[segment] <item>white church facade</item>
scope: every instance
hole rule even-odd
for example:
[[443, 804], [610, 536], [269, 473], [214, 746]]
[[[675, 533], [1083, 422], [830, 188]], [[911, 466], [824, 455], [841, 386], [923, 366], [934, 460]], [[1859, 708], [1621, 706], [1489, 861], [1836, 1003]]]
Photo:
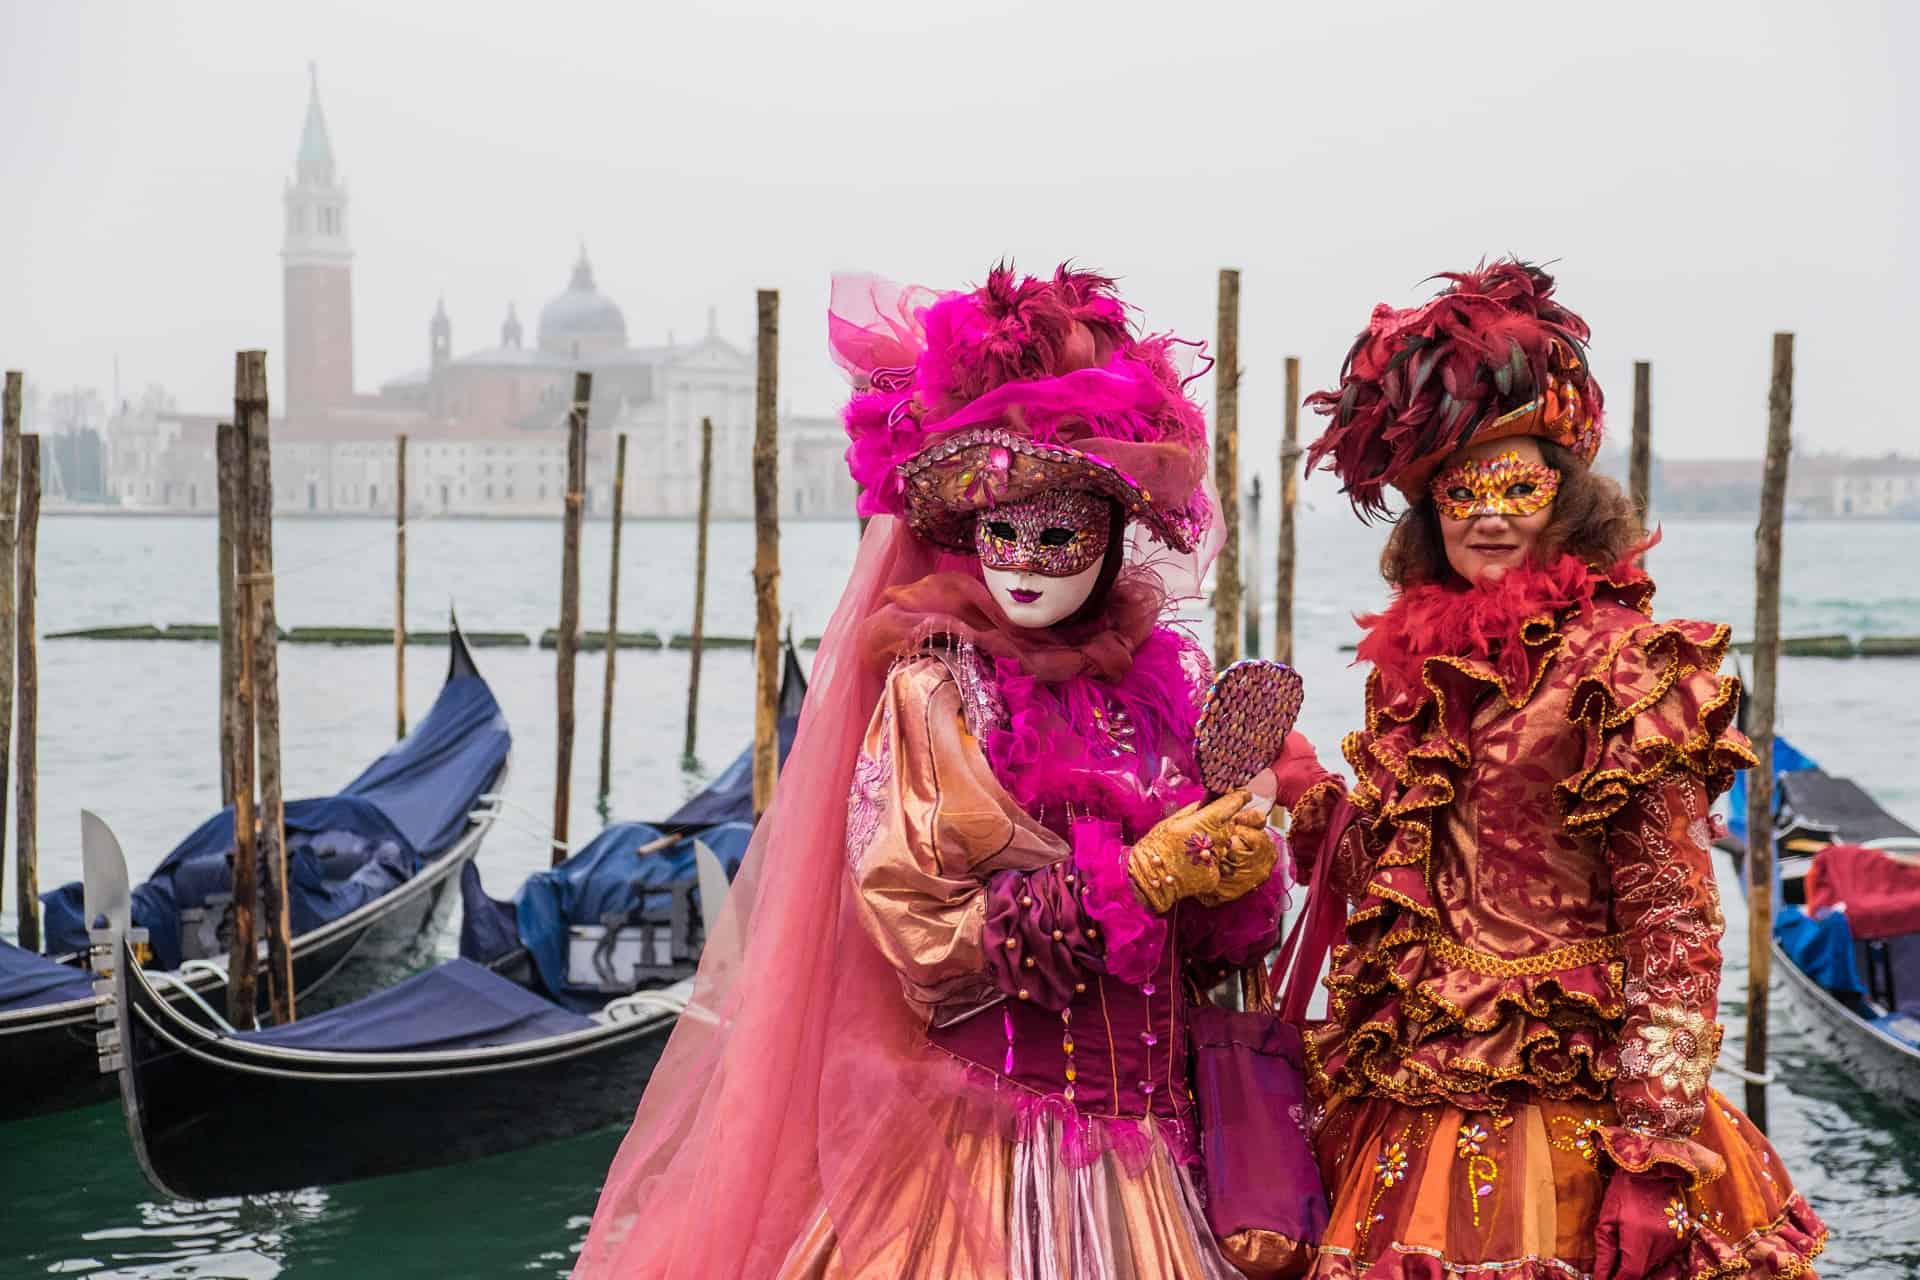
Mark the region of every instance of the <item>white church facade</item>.
[[[559, 513], [566, 466], [565, 422], [576, 371], [591, 372], [587, 511], [603, 515], [611, 509], [616, 435], [630, 438], [624, 502], [629, 515], [683, 517], [697, 510], [702, 418], [714, 427], [713, 512], [719, 519], [751, 516], [755, 357], [719, 335], [710, 311], [707, 332], [698, 341], [639, 347], [630, 343], [624, 311], [598, 287], [583, 247], [565, 287], [541, 308], [530, 342], [511, 303], [495, 345], [455, 355], [452, 320], [441, 303], [428, 321], [428, 363], [364, 393], [355, 388], [348, 188], [337, 171], [316, 82], [311, 91], [292, 180], [286, 185], [282, 257], [284, 405], [274, 406], [275, 510], [289, 514], [391, 514], [396, 492], [396, 441], [406, 435], [410, 514], [549, 516]], [[214, 416], [127, 408], [108, 423], [108, 489], [122, 507], [179, 511], [215, 510]], [[792, 517], [851, 516], [855, 493], [842, 461], [845, 441], [836, 419], [787, 417], [780, 430], [781, 514]]]

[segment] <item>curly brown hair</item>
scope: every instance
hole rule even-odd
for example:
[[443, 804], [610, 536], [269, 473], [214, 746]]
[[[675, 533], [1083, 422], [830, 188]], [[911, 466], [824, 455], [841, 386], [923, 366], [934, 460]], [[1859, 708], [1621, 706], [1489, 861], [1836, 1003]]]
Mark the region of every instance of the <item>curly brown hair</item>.
[[[1576, 455], [1557, 443], [1542, 438], [1537, 440], [1544, 462], [1562, 477], [1550, 519], [1537, 548], [1542, 558], [1570, 552], [1596, 568], [1610, 568], [1646, 538], [1633, 503], [1613, 478], [1590, 470]], [[1380, 557], [1382, 577], [1395, 588], [1446, 581], [1453, 573], [1445, 549], [1433, 498], [1424, 495], [1398, 518]]]

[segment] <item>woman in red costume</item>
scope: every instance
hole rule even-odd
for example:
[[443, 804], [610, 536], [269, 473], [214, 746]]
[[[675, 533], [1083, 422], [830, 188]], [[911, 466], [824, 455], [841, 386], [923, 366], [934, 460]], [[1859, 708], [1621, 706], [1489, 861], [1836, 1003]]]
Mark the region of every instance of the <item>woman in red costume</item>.
[[830, 323], [833, 353], [853, 375], [849, 460], [871, 521], [852, 578], [823, 641], [791, 758], [701, 963], [693, 1005], [680, 1022], [609, 1176], [575, 1275], [585, 1277], [1232, 1277], [1197, 1199], [1186, 1027], [1195, 983], [1259, 958], [1273, 945], [1282, 888], [1274, 840], [1238, 792], [1208, 802], [1193, 765], [1191, 736], [1208, 672], [1196, 645], [1167, 623], [1169, 593], [1197, 587], [1209, 522], [1203, 420], [1173, 366], [1171, 339], [1136, 336], [1108, 279], [1066, 269], [1040, 280], [997, 267], [980, 290], [942, 295], [860, 279], [837, 281]]
[[[1331, 422], [1307, 456], [1335, 472], [1362, 517], [1384, 514], [1387, 485], [1406, 499], [1381, 561], [1395, 596], [1385, 613], [1365, 619], [1366, 726], [1344, 742], [1357, 818], [1327, 857], [1353, 908], [1329, 970], [1330, 1020], [1309, 1034], [1311, 1073], [1322, 1107], [1315, 1138], [1333, 1216], [1314, 1274], [1323, 1277], [1653, 1280], [1808, 1276], [1826, 1232], [1757, 1128], [1708, 1083], [1722, 1035], [1715, 1021], [1723, 918], [1711, 864], [1709, 805], [1754, 757], [1733, 725], [1739, 682], [1716, 673], [1729, 642], [1726, 625], [1653, 619], [1640, 523], [1616, 484], [1587, 470], [1600, 444], [1602, 399], [1586, 360], [1587, 324], [1553, 297], [1554, 281], [1536, 266], [1509, 261], [1456, 275], [1428, 305], [1403, 311], [1381, 304], [1349, 353], [1340, 386], [1309, 399]], [[1296, 849], [1315, 850], [1342, 789], [1296, 735], [1281, 774]]]

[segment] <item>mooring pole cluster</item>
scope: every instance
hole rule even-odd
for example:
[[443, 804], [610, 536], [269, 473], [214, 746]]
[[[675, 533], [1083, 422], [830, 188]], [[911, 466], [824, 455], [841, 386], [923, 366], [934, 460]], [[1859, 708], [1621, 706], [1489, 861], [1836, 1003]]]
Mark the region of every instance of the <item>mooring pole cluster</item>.
[[36, 950], [40, 947], [37, 865], [37, 717], [38, 695], [37, 632], [37, 530], [42, 496], [40, 439], [36, 433], [19, 435], [20, 458], [16, 586], [17, 595], [15, 745], [16, 853], [21, 911], [19, 923], [20, 946]]
[[1299, 358], [1289, 355], [1284, 362], [1285, 398], [1282, 441], [1279, 454], [1280, 506], [1277, 535], [1274, 659], [1291, 664], [1293, 660], [1293, 604], [1295, 575], [1296, 539], [1295, 512], [1299, 483], [1297, 468], [1300, 452], [1298, 445], [1298, 413], [1301, 401]]
[[619, 618], [620, 576], [628, 435], [623, 431], [617, 435], [614, 470], [612, 484], [611, 543], [608, 614], [602, 708], [601, 737], [597, 806], [603, 822], [610, 821], [612, 732], [617, 654], [620, 647]]
[[711, 503], [713, 428], [711, 418], [703, 418], [701, 425], [701, 456], [693, 615], [689, 649], [689, 679], [683, 761], [690, 764], [696, 756], [699, 693], [705, 636], [704, 625]]
[[[32, 437], [21, 437], [23, 376], [19, 371], [7, 371], [0, 399], [0, 833], [4, 833], [10, 779], [8, 746], [15, 731], [17, 714], [23, 727], [29, 714], [16, 704], [16, 649], [19, 621], [16, 573], [22, 454]], [[36, 857], [23, 847], [16, 849], [17, 883], [17, 934], [21, 947], [38, 949], [40, 929]], [[0, 855], [0, 883], [4, 883], [4, 857]], [[23, 775], [21, 785], [33, 785]]]
[[1749, 968], [1746, 1044], [1746, 1112], [1763, 1133], [1767, 1126], [1765, 1079], [1768, 1043], [1768, 1013], [1773, 934], [1774, 851], [1773, 847], [1774, 727], [1780, 635], [1780, 588], [1782, 533], [1791, 442], [1794, 335], [1782, 332], [1773, 336], [1767, 441], [1756, 536], [1753, 677], [1747, 724], [1758, 764], [1748, 772], [1747, 869]]
[[407, 462], [408, 438], [407, 433], [398, 433], [395, 442], [395, 599], [394, 620], [396, 739], [404, 739], [407, 733], [406, 694], [405, 678], [407, 558], [406, 554]]
[[557, 719], [555, 793], [551, 862], [558, 866], [568, 855], [572, 757], [575, 726], [575, 673], [580, 621], [580, 536], [585, 500], [588, 417], [592, 385], [591, 374], [577, 371], [568, 423], [567, 479], [564, 496], [560, 617], [556, 640]]
[[[18, 371], [7, 371], [0, 401], [0, 842], [3, 838], [10, 783], [10, 754], [6, 748], [12, 737], [15, 712], [14, 683], [15, 661], [15, 558], [23, 375]], [[37, 938], [39, 927], [37, 894], [26, 892], [26, 872], [22, 868], [17, 906], [17, 925], [22, 946], [30, 932]], [[4, 883], [5, 859], [0, 855], [0, 883]]]
[[777, 414], [779, 294], [774, 290], [757, 291], [757, 373], [755, 434], [752, 455], [755, 522], [755, 556], [753, 576], [756, 600], [755, 664], [756, 668], [756, 704], [753, 773], [754, 812], [756, 819], [771, 805], [777, 774], [777, 711], [780, 664], [779, 625], [778, 426]]
[[1650, 391], [1650, 362], [1638, 361], [1634, 365], [1635, 375], [1633, 409], [1629, 456], [1629, 493], [1638, 518], [1644, 527], [1651, 509], [1651, 475], [1652, 455], [1650, 433], [1651, 420]]
[[1217, 515], [1224, 537], [1215, 564], [1213, 603], [1215, 615], [1215, 670], [1223, 670], [1241, 656], [1240, 618], [1241, 598], [1238, 468], [1239, 334], [1240, 282], [1238, 269], [1220, 269], [1218, 281], [1217, 330], [1214, 372], [1214, 446], [1215, 482], [1219, 507]]
[[285, 1024], [296, 1017], [291, 941], [289, 863], [286, 841], [277, 658], [279, 634], [275, 605], [272, 532], [273, 502], [266, 352], [253, 349], [236, 354], [234, 421], [218, 428], [219, 497], [229, 537], [219, 541], [219, 573], [228, 580], [220, 595], [229, 605], [221, 619], [224, 666], [221, 716], [223, 753], [229, 765], [223, 783], [234, 804], [233, 925], [229, 956], [228, 1021], [242, 1027], [254, 1025], [258, 1000], [256, 978], [261, 933], [266, 940], [269, 1003], [275, 1022]]

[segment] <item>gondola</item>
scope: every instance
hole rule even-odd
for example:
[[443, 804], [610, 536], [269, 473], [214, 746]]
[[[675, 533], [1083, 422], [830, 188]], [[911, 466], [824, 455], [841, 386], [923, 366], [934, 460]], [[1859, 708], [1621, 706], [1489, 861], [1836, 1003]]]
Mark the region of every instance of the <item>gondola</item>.
[[[508, 772], [511, 738], [503, 714], [455, 626], [446, 681], [427, 716], [337, 795], [290, 802], [287, 809], [294, 906], [293, 960], [297, 1003], [377, 985], [410, 962], [452, 908], [452, 888], [494, 823], [494, 802]], [[48, 956], [0, 943], [0, 1121], [108, 1100], [115, 1088], [94, 1069], [97, 997], [81, 964], [88, 943], [82, 886], [75, 882], [42, 895]], [[230, 807], [206, 821], [169, 854], [149, 880], [129, 893], [132, 924], [147, 931], [151, 985], [165, 1002], [192, 1015], [226, 1003], [233, 814]]]
[[[532, 876], [512, 904], [487, 898], [472, 867], [463, 872], [462, 956], [382, 992], [284, 1027], [233, 1033], [185, 1016], [163, 998], [136, 963], [119, 901], [117, 849], [102, 825], [89, 822], [88, 908], [115, 921], [96, 940], [114, 1025], [102, 1031], [101, 1066], [118, 1077], [131, 1144], [144, 1175], [162, 1194], [193, 1199], [283, 1191], [455, 1163], [579, 1134], [629, 1118], [679, 1016], [713, 1017], [690, 1002], [705, 920], [712, 917], [745, 848], [752, 820], [750, 750], [664, 823], [616, 823], [558, 868]], [[555, 928], [563, 938], [607, 927], [621, 941], [642, 940], [641, 955], [617, 973], [592, 965], [585, 986], [554, 953]], [[780, 746], [790, 746], [805, 682], [789, 648], [782, 693]], [[595, 970], [611, 977], [598, 991]]]
[[[1793, 1014], [1814, 1044], [1863, 1084], [1881, 1094], [1920, 1108], [1920, 832], [1886, 811], [1852, 780], [1828, 774], [1788, 745], [1785, 758], [1793, 766], [1776, 773], [1773, 831], [1776, 860], [1773, 954]], [[1777, 761], [1785, 743], [1776, 739]]]

